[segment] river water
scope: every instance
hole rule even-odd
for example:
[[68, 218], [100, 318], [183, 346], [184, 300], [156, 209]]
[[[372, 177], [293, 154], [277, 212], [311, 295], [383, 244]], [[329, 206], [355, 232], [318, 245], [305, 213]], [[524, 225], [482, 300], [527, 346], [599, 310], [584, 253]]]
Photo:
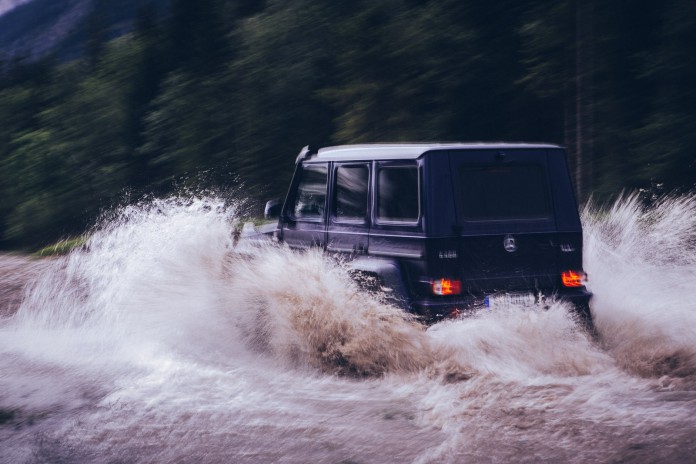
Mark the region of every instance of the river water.
[[260, 463], [661, 462], [695, 462], [696, 450], [696, 196], [666, 199], [646, 209], [632, 196], [604, 208], [587, 207], [584, 213], [586, 267], [595, 296], [592, 308], [599, 336], [595, 341], [578, 329], [563, 304], [544, 311], [481, 311], [476, 317], [442, 323], [426, 329], [372, 295], [359, 292], [343, 267], [313, 252], [302, 254], [272, 247], [248, 247], [241, 256], [232, 234], [237, 208], [214, 198], [156, 200], [120, 209], [104, 219], [84, 248], [62, 258], [38, 261], [6, 254], [0, 262], [0, 463], [94, 462], [99, 463]]

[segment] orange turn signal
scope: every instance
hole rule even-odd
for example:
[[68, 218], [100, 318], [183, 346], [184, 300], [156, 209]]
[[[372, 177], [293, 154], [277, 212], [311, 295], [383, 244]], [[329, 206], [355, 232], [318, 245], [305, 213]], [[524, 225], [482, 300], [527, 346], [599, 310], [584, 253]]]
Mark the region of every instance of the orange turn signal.
[[586, 275], [584, 272], [580, 271], [568, 270], [570, 271], [564, 271], [561, 276], [562, 282], [565, 287], [581, 287], [585, 285]]
[[461, 294], [461, 281], [452, 279], [444, 279], [444, 278], [432, 282], [431, 284], [432, 292], [436, 295], [457, 295]]

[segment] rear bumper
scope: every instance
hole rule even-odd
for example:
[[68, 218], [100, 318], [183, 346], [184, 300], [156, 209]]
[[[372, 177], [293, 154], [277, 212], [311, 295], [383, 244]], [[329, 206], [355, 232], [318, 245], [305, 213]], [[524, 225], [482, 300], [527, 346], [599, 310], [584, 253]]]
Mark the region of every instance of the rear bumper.
[[[463, 314], [472, 313], [478, 309], [485, 307], [485, 299], [486, 295], [477, 296], [469, 295], [469, 296], [450, 298], [423, 298], [417, 299], [411, 302], [411, 311], [430, 322], [435, 322], [450, 317], [455, 317]], [[575, 309], [581, 312], [588, 312], [589, 304], [593, 294], [583, 287], [578, 289], [564, 289], [561, 291], [549, 291], [548, 294], [536, 294], [537, 305], [541, 307], [546, 307], [553, 301], [564, 301], [573, 305]]]

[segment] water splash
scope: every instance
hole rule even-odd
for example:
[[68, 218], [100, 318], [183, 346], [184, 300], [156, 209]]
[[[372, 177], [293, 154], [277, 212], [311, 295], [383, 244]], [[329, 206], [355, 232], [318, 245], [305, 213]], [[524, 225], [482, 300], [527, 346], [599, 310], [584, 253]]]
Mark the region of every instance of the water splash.
[[585, 231], [585, 266], [590, 274], [591, 289], [596, 294], [592, 304], [595, 323], [601, 335], [604, 346], [625, 370], [645, 376], [660, 376], [693, 377], [696, 373], [696, 263], [696, 196], [664, 197], [647, 207], [635, 193], [620, 199], [610, 208], [601, 208], [591, 204], [584, 209], [583, 220]]
[[[0, 428], [0, 462], [93, 461], [165, 462], [197, 458], [213, 462], [310, 462], [460, 462], [464, 460], [512, 460], [532, 449], [527, 458], [572, 462], [635, 458], [637, 450], [671, 449], [660, 458], [676, 461], [692, 452], [693, 396], [689, 396], [694, 362], [694, 203], [694, 197], [669, 198], [646, 210], [635, 197], [625, 198], [607, 210], [591, 206], [584, 210], [586, 262], [595, 295], [592, 308], [600, 337], [597, 343], [579, 329], [566, 305], [557, 303], [548, 310], [480, 311], [473, 317], [425, 327], [376, 296], [360, 291], [343, 266], [314, 251], [300, 253], [272, 245], [241, 248], [234, 240], [241, 206], [212, 197], [160, 199], [119, 209], [96, 229], [86, 247], [47, 264], [48, 271], [28, 288], [25, 299], [13, 317], [0, 321], [0, 411], [10, 418]], [[660, 434], [642, 448], [630, 447], [657, 429]]]
[[264, 249], [254, 260], [240, 263], [241, 272], [237, 272], [235, 282], [239, 294], [245, 294], [248, 301], [241, 306], [252, 309], [247, 322], [254, 342], [268, 348], [276, 355], [290, 361], [307, 363], [328, 371], [361, 376], [373, 376], [395, 371], [411, 371], [423, 369], [432, 362], [433, 355], [423, 327], [398, 308], [385, 304], [369, 294], [362, 292], [340, 264], [329, 261], [317, 250], [301, 253], [275, 249]]

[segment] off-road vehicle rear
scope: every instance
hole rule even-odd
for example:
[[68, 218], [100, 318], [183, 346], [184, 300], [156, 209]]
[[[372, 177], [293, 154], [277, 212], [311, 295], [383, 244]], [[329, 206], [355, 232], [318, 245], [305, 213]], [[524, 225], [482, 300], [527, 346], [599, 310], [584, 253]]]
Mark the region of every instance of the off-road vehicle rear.
[[431, 321], [484, 306], [493, 309], [511, 304], [525, 306], [543, 304], [553, 297], [570, 301], [586, 323], [590, 323], [589, 301], [591, 296], [585, 287], [582, 259], [583, 242], [581, 225], [563, 148], [549, 144], [471, 143], [453, 144], [381, 144], [337, 146], [313, 150], [306, 146], [298, 156], [291, 186], [282, 207], [268, 203], [267, 215], [280, 214], [274, 237], [294, 248], [320, 247], [330, 254], [339, 254], [349, 259], [356, 272], [377, 281], [391, 293], [391, 300]]

